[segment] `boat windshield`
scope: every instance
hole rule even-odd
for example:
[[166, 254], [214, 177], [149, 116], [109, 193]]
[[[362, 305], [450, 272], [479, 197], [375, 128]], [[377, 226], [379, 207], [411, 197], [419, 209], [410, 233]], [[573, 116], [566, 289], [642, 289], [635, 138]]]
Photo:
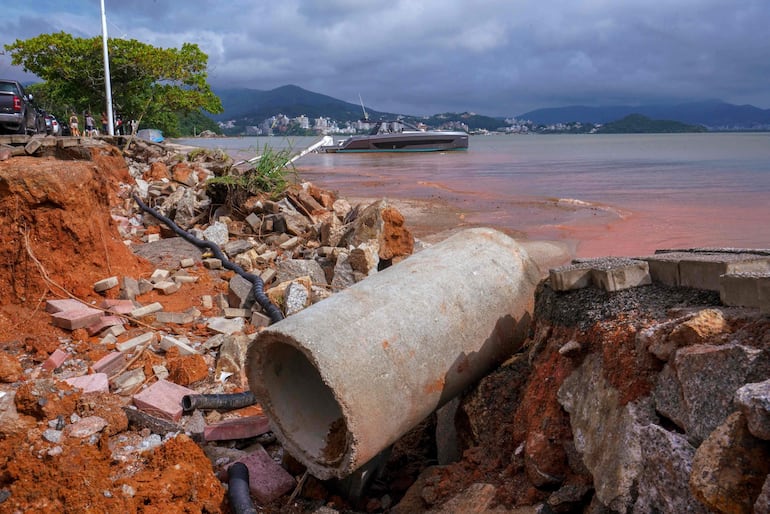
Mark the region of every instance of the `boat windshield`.
[[421, 131], [420, 129], [404, 121], [377, 121], [370, 131], [369, 135], [385, 134], [392, 133], [400, 133], [406, 131]]

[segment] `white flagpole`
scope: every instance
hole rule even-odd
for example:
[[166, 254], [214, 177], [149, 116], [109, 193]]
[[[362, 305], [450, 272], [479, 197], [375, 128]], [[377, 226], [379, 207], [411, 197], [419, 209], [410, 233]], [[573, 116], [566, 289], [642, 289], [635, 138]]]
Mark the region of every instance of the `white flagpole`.
[[111, 82], [109, 65], [108, 42], [106, 18], [104, 0], [101, 0], [101, 10], [102, 32], [103, 46], [104, 64], [105, 82], [106, 104], [108, 124], [108, 131], [109, 135], [114, 135], [114, 128], [112, 102]]

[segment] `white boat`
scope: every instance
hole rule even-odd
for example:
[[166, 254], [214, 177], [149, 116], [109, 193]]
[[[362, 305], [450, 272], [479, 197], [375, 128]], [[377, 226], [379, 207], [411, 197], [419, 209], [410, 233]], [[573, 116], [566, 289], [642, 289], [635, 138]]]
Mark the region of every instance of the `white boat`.
[[376, 121], [368, 134], [351, 136], [335, 145], [323, 147], [323, 151], [331, 153], [395, 152], [421, 152], [467, 150], [468, 146], [468, 133], [460, 131], [423, 130], [403, 121]]

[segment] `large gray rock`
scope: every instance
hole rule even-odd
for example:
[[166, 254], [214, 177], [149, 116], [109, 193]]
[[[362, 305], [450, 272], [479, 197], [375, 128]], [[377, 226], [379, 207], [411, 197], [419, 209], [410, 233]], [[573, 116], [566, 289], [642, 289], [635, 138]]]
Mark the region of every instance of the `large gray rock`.
[[229, 232], [226, 224], [218, 221], [213, 223], [203, 231], [203, 238], [216, 244], [221, 248], [229, 241]]
[[749, 430], [755, 437], [766, 440], [770, 440], [770, 379], [763, 382], [747, 384], [742, 387], [736, 392], [735, 401], [739, 409], [743, 412], [747, 419]]
[[684, 430], [687, 424], [687, 419], [682, 396], [682, 389], [674, 367], [670, 364], [666, 364], [661, 372], [658, 374], [652, 394], [655, 408], [658, 413], [672, 421], [680, 428]]
[[356, 283], [353, 269], [350, 263], [348, 254], [344, 252], [340, 252], [334, 267], [333, 277], [331, 285], [333, 290], [336, 291], [342, 290]]
[[655, 514], [660, 512], [708, 514], [709, 510], [692, 496], [688, 488], [684, 487], [690, 476], [692, 461], [695, 451], [684, 436], [670, 432], [657, 425], [652, 424], [639, 429], [643, 466], [638, 482], [638, 496], [633, 507], [634, 514]]
[[629, 512], [634, 502], [639, 478], [644, 468], [641, 443], [641, 432], [645, 426], [657, 421], [649, 397], [622, 405], [619, 392], [602, 377], [602, 361], [598, 355], [592, 354], [564, 381], [558, 392], [558, 401], [570, 415], [570, 421], [576, 448], [583, 456], [584, 463], [593, 476], [596, 495], [603, 504], [613, 510], [622, 513]]
[[276, 279], [278, 283], [290, 281], [303, 276], [309, 276], [312, 283], [317, 284], [326, 285], [327, 281], [325, 273], [320, 264], [316, 260], [293, 259], [289, 259], [278, 263]]
[[765, 359], [760, 350], [737, 344], [731, 343], [719, 346], [703, 345], [695, 345], [679, 349], [674, 359], [677, 377], [682, 391], [685, 424], [685, 430], [689, 438], [697, 445], [702, 441], [736, 409], [733, 400], [736, 391], [765, 368]]
[[693, 461], [689, 485], [695, 497], [716, 512], [751, 513], [755, 502], [759, 495], [770, 471], [770, 443], [755, 438], [749, 433], [745, 416], [740, 412], [734, 412], [697, 448]]

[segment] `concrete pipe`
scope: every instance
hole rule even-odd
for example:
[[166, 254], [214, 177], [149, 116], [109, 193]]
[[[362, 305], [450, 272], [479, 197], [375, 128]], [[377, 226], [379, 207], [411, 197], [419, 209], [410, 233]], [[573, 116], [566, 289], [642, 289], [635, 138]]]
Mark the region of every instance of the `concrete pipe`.
[[249, 347], [246, 364], [250, 387], [270, 418], [273, 431], [286, 450], [306, 466], [311, 474], [320, 479], [344, 478], [369, 461], [438, 408], [520, 348], [527, 334], [539, 275], [536, 266], [517, 242], [499, 231], [480, 228], [463, 231], [296, 314], [263, 330]]

